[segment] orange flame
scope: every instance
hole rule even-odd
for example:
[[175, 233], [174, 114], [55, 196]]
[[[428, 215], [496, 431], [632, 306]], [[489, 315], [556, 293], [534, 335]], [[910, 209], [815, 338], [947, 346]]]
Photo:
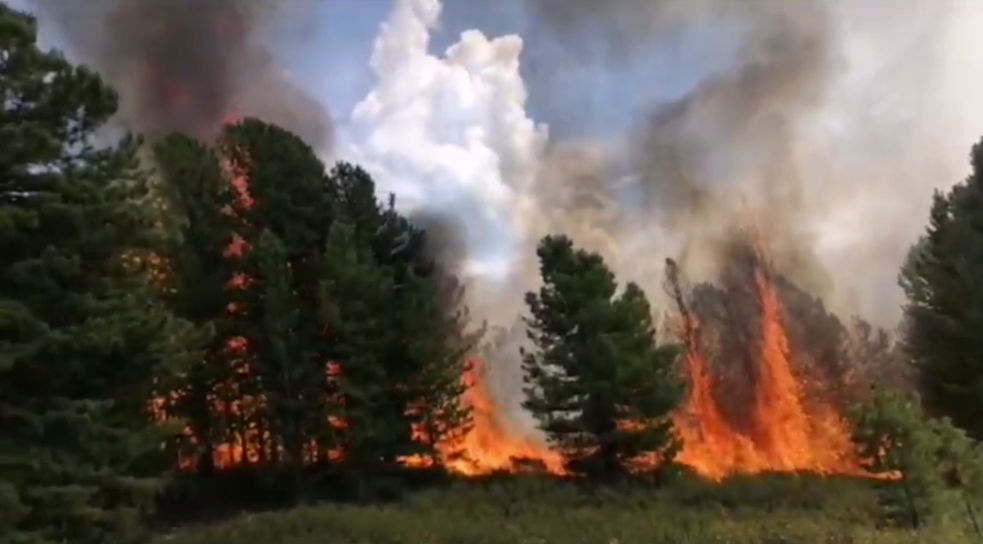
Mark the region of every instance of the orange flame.
[[563, 474], [563, 459], [561, 455], [515, 429], [502, 414], [500, 409], [490, 393], [484, 381], [483, 366], [480, 361], [475, 360], [463, 378], [467, 387], [462, 401], [472, 409], [472, 426], [464, 435], [461, 441], [440, 445], [441, 452], [448, 460], [445, 465], [452, 471], [464, 475], [480, 475], [498, 471], [512, 472], [522, 470], [523, 466], [541, 469], [554, 474]]
[[[749, 425], [738, 430], [727, 418], [714, 396], [705, 352], [699, 341], [700, 324], [690, 317], [681, 334], [685, 347], [684, 366], [690, 389], [681, 408], [673, 417], [684, 445], [676, 460], [708, 478], [718, 480], [735, 473], [758, 473], [768, 471], [813, 471], [823, 473], [860, 473], [848, 426], [831, 405], [806, 408], [802, 389], [792, 369], [792, 356], [782, 319], [780, 298], [764, 269], [759, 265], [753, 276], [762, 319]], [[498, 471], [519, 471], [528, 465], [555, 474], [563, 474], [563, 456], [514, 428], [494, 400], [484, 380], [481, 362], [476, 362], [462, 378], [468, 386], [461, 401], [472, 408], [472, 427], [436, 446], [440, 457], [449, 470], [464, 475], [478, 475]], [[262, 397], [254, 398], [237, 390], [233, 384], [219, 385], [211, 400], [214, 412], [242, 424], [234, 439], [216, 446], [212, 456], [215, 467], [222, 468], [269, 459], [269, 433], [246, 423], [266, 403]], [[244, 165], [227, 159], [222, 163], [237, 194], [236, 212], [253, 206]], [[226, 348], [237, 356], [237, 373], [250, 373], [246, 358], [248, 347], [245, 338], [234, 338]], [[249, 249], [238, 235], [225, 251], [226, 258], [239, 258]], [[310, 460], [342, 458], [343, 452], [333, 450], [320, 455], [314, 443], [305, 452]], [[229, 290], [249, 288], [249, 277], [233, 276], [228, 283]], [[164, 397], [152, 400], [153, 412], [164, 418]], [[402, 460], [406, 465], [419, 466], [433, 462], [413, 456]], [[176, 87], [171, 94], [178, 103], [192, 99]], [[181, 458], [180, 468], [193, 471], [195, 459]], [[327, 364], [326, 374], [329, 380], [338, 373], [337, 365]], [[324, 423], [339, 430], [346, 422], [334, 418]], [[238, 115], [228, 115], [222, 124], [238, 122]], [[198, 440], [188, 429], [184, 434], [192, 444]], [[181, 392], [172, 392], [170, 397], [179, 397]], [[230, 314], [238, 310], [230, 304]]]
[[803, 390], [793, 371], [788, 339], [781, 317], [781, 304], [777, 291], [763, 268], [759, 265], [754, 271], [755, 288], [761, 312], [760, 341], [755, 370], [753, 400], [747, 430], [736, 429], [724, 416], [714, 397], [703, 350], [698, 341], [698, 325], [690, 322], [684, 335], [686, 353], [684, 362], [690, 388], [682, 409], [674, 418], [685, 445], [676, 460], [708, 478], [718, 480], [735, 473], [747, 473], [807, 471], [821, 473], [861, 473], [849, 426], [832, 405], [826, 404], [806, 410]]

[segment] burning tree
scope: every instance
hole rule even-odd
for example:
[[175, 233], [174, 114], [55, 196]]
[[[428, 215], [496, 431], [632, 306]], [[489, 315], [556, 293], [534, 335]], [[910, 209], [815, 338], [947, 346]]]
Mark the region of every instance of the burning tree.
[[325, 306], [329, 311], [328, 335], [339, 349], [335, 358], [340, 366], [341, 390], [348, 435], [345, 447], [353, 465], [361, 470], [379, 462], [391, 464], [403, 459], [423, 459], [440, 462], [447, 451], [442, 445], [467, 429], [471, 411], [459, 401], [466, 387], [463, 379], [468, 367], [467, 356], [477, 340], [467, 333], [468, 316], [461, 303], [461, 291], [426, 258], [426, 233], [396, 211], [392, 197], [385, 206], [377, 200], [374, 180], [362, 169], [343, 163], [333, 169], [331, 178], [339, 190], [339, 215], [328, 243], [332, 266], [326, 270]]
[[189, 366], [177, 384], [163, 384], [158, 406], [165, 414], [188, 422], [179, 453], [185, 466], [196, 466], [201, 472], [209, 472], [231, 456], [228, 445], [217, 451], [221, 444], [231, 444], [232, 422], [229, 406], [235, 395], [224, 388], [234, 380], [233, 350], [229, 349], [228, 295], [225, 289], [235, 272], [234, 263], [227, 255], [229, 248], [235, 247], [235, 217], [232, 212], [236, 201], [236, 191], [221, 163], [209, 147], [189, 137], [175, 134], [154, 143], [152, 153], [159, 177], [156, 187], [160, 200], [166, 204], [164, 245], [159, 248], [158, 256], [165, 264], [166, 273], [160, 280], [161, 293], [175, 313], [210, 333], [203, 357]]
[[248, 118], [226, 128], [214, 146], [203, 146], [183, 136], [171, 136], [155, 147], [164, 197], [180, 237], [162, 258], [169, 270], [163, 287], [177, 310], [216, 332], [208, 354], [164, 404], [166, 413], [189, 421], [184, 463], [187, 468], [249, 464], [289, 469], [298, 484], [301, 470], [308, 465], [342, 461], [361, 474], [422, 458], [444, 462], [453, 436], [465, 433], [471, 408], [460, 401], [466, 386], [467, 355], [476, 340], [467, 331], [467, 315], [461, 304], [461, 291], [426, 258], [424, 232], [394, 210], [392, 199], [387, 206], [378, 202], [373, 181], [363, 170], [342, 163], [328, 173], [309, 147], [289, 132]]
[[678, 268], [670, 261], [667, 270], [668, 284], [681, 316], [681, 331], [687, 350], [684, 366], [690, 388], [677, 420], [685, 442], [679, 460], [709, 477], [718, 478], [737, 472], [785, 471], [856, 472], [859, 468], [847, 423], [841, 415], [845, 402], [844, 387], [848, 382], [847, 333], [838, 319], [823, 308], [821, 301], [806, 294], [777, 272], [767, 260], [756, 233], [741, 233], [726, 252], [719, 283], [699, 285], [685, 296]]

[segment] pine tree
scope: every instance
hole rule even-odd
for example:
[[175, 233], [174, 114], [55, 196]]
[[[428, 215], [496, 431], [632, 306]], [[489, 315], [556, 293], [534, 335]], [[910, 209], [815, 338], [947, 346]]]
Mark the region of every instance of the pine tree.
[[174, 133], [154, 143], [152, 158], [157, 171], [156, 193], [163, 204], [165, 236], [158, 252], [166, 272], [161, 280], [165, 300], [177, 315], [211, 334], [203, 358], [194, 362], [172, 387], [174, 391], [163, 408], [167, 415], [187, 421], [193, 443], [181, 444], [181, 458], [192, 460], [200, 473], [210, 473], [214, 468], [216, 445], [229, 441], [230, 416], [217, 410], [215, 401], [223, 385], [234, 380], [233, 365], [227, 349], [229, 338], [227, 318], [229, 297], [226, 289], [236, 269], [228, 254], [234, 242], [236, 219], [229, 211], [233, 209], [236, 198], [233, 187], [216, 154], [207, 146], [187, 136]]
[[[253, 251], [258, 264], [259, 275], [256, 277], [261, 307], [261, 329], [254, 338], [259, 341], [251, 346], [264, 358], [261, 368], [269, 371], [264, 374], [264, 396], [270, 410], [269, 419], [276, 423], [280, 444], [283, 449], [283, 461], [290, 471], [294, 495], [300, 497], [301, 472], [305, 464], [305, 445], [313, 439], [317, 429], [327, 424], [327, 414], [320, 402], [325, 399], [319, 379], [311, 379], [309, 367], [320, 370], [319, 366], [298, 364], [309, 361], [311, 347], [301, 335], [300, 316], [301, 303], [294, 294], [292, 272], [289, 266], [284, 245], [271, 231], [265, 229], [258, 239]], [[317, 402], [319, 410], [309, 410]]]
[[[462, 302], [463, 293], [452, 277], [442, 273], [425, 257], [426, 233], [396, 211], [394, 197], [384, 206], [377, 200], [374, 182], [365, 170], [343, 162], [332, 169], [331, 177], [339, 188], [341, 213], [348, 224], [346, 239], [358, 257], [363, 285], [346, 289], [336, 286], [334, 291], [336, 300], [352, 295], [368, 281], [379, 287], [369, 289], [382, 297], [361, 296], [363, 301], [375, 301], [376, 310], [363, 310], [359, 319], [366, 321], [361, 330], [375, 332], [365, 339], [364, 356], [372, 361], [356, 363], [348, 357], [340, 360], [348, 387], [356, 391], [377, 390], [381, 405], [372, 413], [377, 422], [364, 424], [389, 431], [388, 441], [375, 444], [379, 449], [373, 456], [391, 464], [408, 455], [437, 456], [437, 445], [466, 430], [470, 421], [470, 410], [458, 402], [464, 390], [463, 375], [467, 368], [467, 355], [476, 344], [480, 331], [470, 331], [467, 311]], [[377, 368], [371, 373], [363, 366], [370, 364]], [[359, 367], [358, 371], [344, 372], [346, 367]], [[359, 343], [355, 334], [349, 342]]]
[[564, 236], [546, 236], [537, 249], [543, 284], [538, 293], [527, 293], [529, 336], [537, 350], [523, 353], [523, 368], [527, 386], [525, 407], [536, 416], [549, 439], [567, 455], [570, 471], [605, 478], [622, 475], [639, 457], [655, 455], [662, 462], [673, 459], [678, 445], [669, 415], [681, 398], [682, 388], [674, 368], [679, 349], [672, 345], [657, 346], [650, 305], [640, 287], [630, 282], [619, 295], [614, 275], [599, 255], [575, 249], [571, 240]]
[[[460, 402], [469, 385], [463, 377], [472, 369], [470, 357], [476, 349], [485, 331], [485, 326], [472, 329], [469, 312], [464, 303], [464, 289], [454, 277], [437, 274], [430, 277], [410, 276], [405, 284], [402, 301], [402, 319], [398, 327], [406, 337], [406, 357], [412, 364], [414, 371], [407, 381], [409, 404], [413, 409], [408, 412], [411, 426], [419, 431], [414, 436], [419, 447], [414, 453], [426, 456], [439, 463], [448, 461], [443, 455], [455, 457], [462, 453], [454, 446], [471, 428], [471, 407]], [[437, 449], [442, 443], [451, 446], [446, 450]]]
[[[255, 409], [244, 415], [243, 425], [266, 431], [271, 443], [257, 444], [259, 457], [290, 468], [293, 474], [307, 461], [322, 461], [334, 445], [328, 427], [333, 391], [327, 375], [333, 352], [323, 326], [319, 301], [320, 287], [329, 264], [324, 255], [329, 230], [336, 217], [336, 187], [330, 183], [324, 166], [309, 146], [289, 131], [254, 119], [247, 119], [226, 129], [216, 147], [227, 168], [246, 186], [248, 204], [235, 208], [239, 222], [236, 228], [245, 248], [238, 273], [248, 279], [246, 287], [229, 292], [238, 312], [231, 318], [230, 334], [244, 339], [246, 347], [237, 388], [242, 398], [254, 400]], [[306, 461], [301, 442], [316, 445]]]
[[341, 400], [341, 416], [345, 422], [341, 440], [349, 468], [355, 470], [357, 478], [363, 478], [383, 465], [392, 465], [401, 451], [400, 445], [410, 438], [391, 381], [381, 355], [383, 348], [395, 342], [394, 332], [387, 327], [386, 313], [391, 311], [395, 292], [390, 274], [375, 263], [370, 248], [357, 245], [353, 227], [337, 221], [331, 227], [325, 255], [331, 266], [327, 269], [322, 285], [321, 301], [324, 321], [332, 351], [332, 360], [337, 362], [340, 371], [337, 379], [338, 393]]
[[167, 465], [160, 446], [170, 431], [151, 422], [151, 404], [156, 379], [181, 370], [180, 365], [191, 358], [192, 328], [169, 313], [156, 297], [148, 268], [149, 254], [155, 243], [155, 212], [151, 210], [147, 178], [137, 166], [137, 140], [128, 137], [112, 147], [96, 148], [92, 135], [116, 110], [116, 95], [90, 70], [69, 65], [59, 54], [41, 51], [36, 44], [36, 25], [33, 19], [0, 3], [0, 81], [5, 97], [0, 114], [0, 264], [0, 504], [0, 540], [27, 543], [72, 543], [134, 542], [142, 540], [141, 524]]
[[928, 226], [924, 236], [913, 248], [902, 271], [900, 281], [908, 297], [906, 312], [906, 347], [915, 367], [923, 400], [930, 414], [950, 417], [954, 423], [978, 440], [983, 438], [983, 421], [978, 417], [983, 409], [983, 337], [979, 333], [983, 328], [983, 286], [979, 283], [983, 276], [983, 142], [974, 145], [971, 153], [972, 173], [967, 179], [946, 193], [935, 192]]

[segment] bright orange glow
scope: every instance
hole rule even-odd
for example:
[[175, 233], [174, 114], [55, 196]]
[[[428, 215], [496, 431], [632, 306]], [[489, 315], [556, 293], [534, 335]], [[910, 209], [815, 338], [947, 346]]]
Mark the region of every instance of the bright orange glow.
[[690, 390], [675, 421], [685, 445], [676, 460], [708, 478], [718, 480], [732, 474], [745, 473], [807, 471], [825, 474], [838, 473], [861, 474], [860, 464], [850, 438], [850, 427], [830, 403], [806, 409], [802, 387], [793, 372], [792, 356], [781, 315], [781, 304], [778, 294], [763, 265], [764, 255], [758, 247], [758, 265], [754, 271], [755, 291], [760, 306], [761, 326], [753, 384], [753, 401], [746, 430], [738, 430], [726, 419], [713, 395], [703, 347], [699, 343], [699, 325], [693, 322], [684, 324], [683, 336], [686, 348], [684, 363]]
[[[672, 416], [684, 445], [676, 460], [709, 479], [720, 480], [731, 474], [773, 471], [811, 471], [821, 473], [861, 474], [848, 426], [832, 404], [805, 404], [803, 389], [793, 370], [796, 355], [791, 352], [782, 316], [781, 298], [771, 281], [763, 252], [759, 246], [753, 286], [762, 322], [756, 338], [751, 400], [746, 423], [738, 429], [728, 418], [714, 394], [706, 347], [701, 342], [702, 325], [692, 316], [685, 315], [679, 335], [685, 347], [683, 365], [689, 388], [681, 408]], [[436, 444], [439, 461], [452, 472], [471, 477], [498, 471], [542, 470], [554, 474], [563, 474], [563, 456], [515, 428], [497, 405], [485, 381], [482, 362], [475, 360], [462, 378], [467, 388], [460, 401], [472, 409], [472, 425]], [[236, 383], [216, 384], [209, 399], [212, 415], [230, 426], [225, 436], [230, 436], [211, 451], [213, 463], [218, 469], [283, 459], [283, 451], [260, 424], [267, 400], [240, 389]], [[249, 190], [248, 165], [226, 157], [221, 164], [238, 198], [228, 213], [241, 213], [255, 205]], [[235, 337], [224, 346], [237, 376], [249, 376], [249, 345], [245, 338]], [[323, 451], [313, 442], [304, 448], [305, 463], [343, 459], [344, 451]], [[239, 259], [250, 250], [243, 238], [236, 235], [223, 254], [229, 259]], [[153, 400], [151, 409], [161, 418], [165, 418], [167, 401], [179, 400], [182, 394], [179, 390]], [[228, 290], [250, 289], [250, 277], [234, 273], [225, 284]], [[178, 107], [194, 98], [177, 86], [167, 89]], [[323, 424], [342, 433], [348, 424], [344, 419], [331, 417]], [[326, 381], [337, 380], [340, 372], [338, 364], [325, 363]], [[407, 466], [426, 466], [434, 461], [420, 457], [402, 459]], [[177, 464], [183, 470], [194, 470], [197, 459], [182, 457]], [[184, 433], [191, 444], [202, 442], [188, 428]], [[414, 438], [426, 443], [426, 432], [414, 428]], [[237, 123], [239, 115], [231, 114], [224, 117], [223, 124]], [[230, 302], [228, 312], [231, 316], [242, 310]], [[158, 259], [154, 269], [166, 268]]]
[[[437, 447], [449, 470], [462, 475], [475, 476], [499, 471], [510, 472], [521, 471], [524, 467], [543, 470], [556, 474], [563, 474], [563, 459], [561, 455], [524, 434], [516, 432], [502, 415], [501, 411], [492, 397], [484, 381], [484, 364], [478, 360], [473, 360], [463, 379], [467, 388], [461, 401], [472, 410], [472, 425], [461, 437], [449, 439]], [[427, 464], [419, 459], [407, 459], [407, 464]]]

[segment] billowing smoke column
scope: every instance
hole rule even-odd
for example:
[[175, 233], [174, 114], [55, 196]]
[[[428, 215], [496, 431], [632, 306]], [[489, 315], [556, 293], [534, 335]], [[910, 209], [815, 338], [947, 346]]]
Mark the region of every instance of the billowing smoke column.
[[531, 229], [535, 206], [532, 196], [541, 147], [545, 143], [546, 131], [529, 119], [525, 111], [526, 92], [518, 70], [522, 41], [517, 35], [490, 40], [478, 31], [468, 32], [440, 58], [429, 53], [430, 35], [442, 8], [439, 0], [399, 0], [376, 40], [371, 63], [377, 86], [355, 107], [352, 117], [352, 144], [345, 157], [363, 165], [378, 178], [381, 191], [394, 192], [402, 208], [416, 214], [423, 209], [430, 218], [441, 217], [444, 230], [456, 230], [469, 255], [447, 257], [460, 262], [463, 275], [502, 279], [523, 255], [523, 234]]
[[[533, 95], [550, 104], [570, 103], [569, 73], [591, 71], [595, 81], [617, 81], [634, 100], [627, 143], [632, 205], [625, 206], [610, 182], [596, 186], [595, 199], [613, 201], [625, 223], [605, 231], [620, 239], [616, 245], [678, 255], [686, 273], [710, 279], [724, 263], [718, 262], [731, 231], [753, 213], [777, 263], [789, 275], [845, 312], [861, 312], [886, 326], [894, 325], [901, 301], [894, 279], [905, 250], [923, 225], [930, 189], [958, 181], [966, 170], [965, 151], [983, 129], [983, 109], [964, 98], [967, 89], [983, 89], [978, 37], [972, 30], [983, 18], [980, 5], [960, 0], [914, 5], [872, 0], [845, 3], [825, 0], [732, 2], [720, 0], [674, 0], [590, 2], [558, 0], [526, 0], [531, 22], [529, 56], [537, 65], [525, 77]], [[636, 274], [651, 294], [660, 290], [647, 279], [658, 276], [632, 256], [645, 253], [620, 252], [619, 270], [624, 274]], [[551, 129], [557, 118], [577, 119], [579, 126], [613, 111], [606, 107], [548, 110]], [[668, 81], [641, 69], [681, 49], [691, 51], [659, 66], [669, 70]], [[688, 87], [667, 100], [674, 79], [692, 80]], [[578, 211], [568, 223], [583, 225]]]
[[[881, 324], [893, 326], [901, 300], [893, 281], [906, 248], [922, 229], [930, 190], [958, 181], [966, 170], [965, 152], [983, 130], [983, 108], [968, 98], [983, 89], [980, 37], [973, 29], [983, 18], [983, 9], [971, 1], [951, 0], [908, 6], [881, 0], [835, 1], [617, 0], [524, 0], [524, 35], [490, 39], [471, 29], [441, 57], [427, 50], [441, 7], [437, 0], [398, 0], [376, 43], [372, 63], [377, 86], [354, 110], [351, 156], [372, 171], [385, 189], [399, 193], [405, 208], [441, 218], [441, 225], [461, 234], [470, 275], [472, 311], [504, 327], [492, 369], [512, 368], [493, 380], [518, 405], [515, 347], [523, 335], [511, 325], [521, 309], [521, 293], [535, 284], [532, 246], [544, 232], [568, 232], [578, 243], [602, 252], [622, 278], [639, 281], [653, 299], [662, 296], [663, 257], [673, 255], [691, 280], [713, 280], [726, 267], [737, 228], [753, 223], [780, 273], [846, 312], [860, 312]], [[642, 71], [647, 59], [670, 57], [683, 43], [700, 54], [662, 63], [692, 82], [669, 93], [673, 81]], [[617, 136], [584, 138], [578, 127], [593, 126], [619, 108], [627, 110], [628, 126]], [[613, 85], [622, 89], [595, 111], [570, 95], [608, 92]], [[552, 134], [527, 114], [527, 98], [539, 105]], [[587, 71], [594, 77], [577, 80], [606, 83], [575, 88], [565, 76]], [[477, 12], [502, 8], [468, 3], [469, 25]]]
[[93, 0], [82, 3], [61, 2], [57, 0], [33, 0], [47, 20], [56, 22], [63, 34], [82, 59], [96, 68], [121, 92], [121, 121], [127, 128], [150, 133], [177, 130], [208, 139], [231, 116], [250, 115], [281, 125], [295, 132], [316, 149], [327, 149], [332, 137], [331, 118], [323, 106], [305, 94], [280, 73], [259, 33], [263, 24], [280, 15], [275, 5], [249, 0]]

